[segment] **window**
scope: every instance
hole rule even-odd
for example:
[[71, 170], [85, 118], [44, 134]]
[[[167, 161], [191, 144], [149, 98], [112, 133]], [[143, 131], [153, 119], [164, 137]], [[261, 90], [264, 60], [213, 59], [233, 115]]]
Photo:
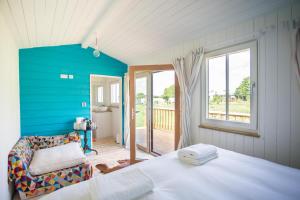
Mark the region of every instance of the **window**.
[[103, 86], [99, 86], [98, 88], [97, 86], [97, 103], [103, 103], [104, 102], [103, 93]]
[[257, 128], [257, 41], [246, 43], [223, 49], [210, 52], [205, 55], [205, 72], [202, 78], [202, 87], [201, 126], [211, 128], [246, 133], [251, 133], [256, 132]]
[[119, 102], [119, 83], [112, 83], [111, 86], [111, 104], [118, 104]]

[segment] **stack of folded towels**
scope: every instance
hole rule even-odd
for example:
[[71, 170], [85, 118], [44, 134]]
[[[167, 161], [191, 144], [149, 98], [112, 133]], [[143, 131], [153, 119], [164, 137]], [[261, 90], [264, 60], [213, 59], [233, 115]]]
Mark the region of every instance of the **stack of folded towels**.
[[215, 158], [217, 158], [218, 154], [217, 153], [217, 149], [216, 147], [212, 145], [202, 144], [198, 144], [189, 147], [178, 150], [178, 158], [182, 161], [189, 164], [196, 165], [201, 165]]

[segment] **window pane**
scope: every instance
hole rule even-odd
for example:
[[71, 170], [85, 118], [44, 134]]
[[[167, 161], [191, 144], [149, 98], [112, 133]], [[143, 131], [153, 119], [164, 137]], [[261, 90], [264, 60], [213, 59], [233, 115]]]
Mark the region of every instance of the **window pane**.
[[225, 120], [226, 118], [226, 57], [225, 55], [217, 57], [208, 59], [208, 64], [209, 70], [208, 68], [209, 78], [208, 93], [209, 97], [208, 102], [209, 103], [208, 110], [208, 118], [213, 119]]
[[228, 115], [230, 121], [236, 121], [250, 123], [250, 49], [230, 54], [229, 55], [229, 117]]
[[117, 83], [113, 84], [111, 84], [111, 103], [119, 103], [119, 84]]
[[103, 103], [103, 87], [98, 87], [97, 90], [97, 99], [98, 103]]

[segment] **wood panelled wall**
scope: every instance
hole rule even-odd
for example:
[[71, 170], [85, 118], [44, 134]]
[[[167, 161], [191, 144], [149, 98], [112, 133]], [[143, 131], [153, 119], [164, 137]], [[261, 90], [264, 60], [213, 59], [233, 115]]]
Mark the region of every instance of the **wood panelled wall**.
[[204, 47], [208, 51], [254, 39], [258, 39], [259, 62], [258, 71], [258, 101], [259, 107], [258, 122], [260, 138], [245, 136], [206, 129], [202, 129], [198, 128], [200, 121], [200, 76], [194, 92], [193, 99], [193, 109], [198, 112], [193, 112], [192, 121], [193, 143], [208, 143], [216, 146], [245, 154], [262, 158], [295, 167], [300, 168], [300, 86], [296, 78], [295, 65], [292, 61], [292, 44], [291, 39], [292, 31], [291, 20], [300, 18], [300, 3], [288, 6], [246, 22], [230, 27], [223, 28], [222, 30], [214, 33], [205, 35], [196, 40], [182, 44], [176, 47], [156, 53], [152, 55], [137, 59], [134, 64], [143, 64], [172, 63], [172, 58], [181, 55], [186, 55], [192, 49], [200, 45]]
[[[84, 49], [78, 44], [70, 45], [23, 49], [19, 51], [20, 96], [21, 126], [21, 136], [38, 135], [54, 135], [67, 133], [73, 130], [73, 123], [76, 117], [80, 116], [90, 118], [90, 75], [93, 74], [123, 77], [127, 69], [127, 65], [103, 53], [99, 58], [95, 58], [92, 53], [92, 48]], [[73, 75], [73, 79], [61, 79], [59, 74], [66, 74]], [[86, 102], [86, 106], [82, 106], [82, 102]]]

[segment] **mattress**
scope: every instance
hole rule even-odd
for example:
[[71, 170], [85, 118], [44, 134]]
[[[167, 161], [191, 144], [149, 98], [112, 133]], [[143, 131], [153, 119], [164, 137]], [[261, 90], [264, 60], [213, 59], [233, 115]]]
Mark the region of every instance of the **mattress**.
[[[153, 191], [142, 196], [139, 200], [160, 200], [207, 199], [273, 199], [300, 199], [300, 170], [285, 166], [261, 159], [252, 157], [226, 150], [218, 148], [218, 158], [200, 166], [194, 166], [183, 163], [178, 160], [176, 152], [142, 162], [104, 176], [112, 176], [112, 178], [119, 173], [135, 168], [139, 168], [153, 180], [155, 187]], [[88, 180], [59, 190], [46, 196], [46, 200], [53, 199], [75, 199], [75, 197], [84, 199], [84, 196], [88, 195]]]

